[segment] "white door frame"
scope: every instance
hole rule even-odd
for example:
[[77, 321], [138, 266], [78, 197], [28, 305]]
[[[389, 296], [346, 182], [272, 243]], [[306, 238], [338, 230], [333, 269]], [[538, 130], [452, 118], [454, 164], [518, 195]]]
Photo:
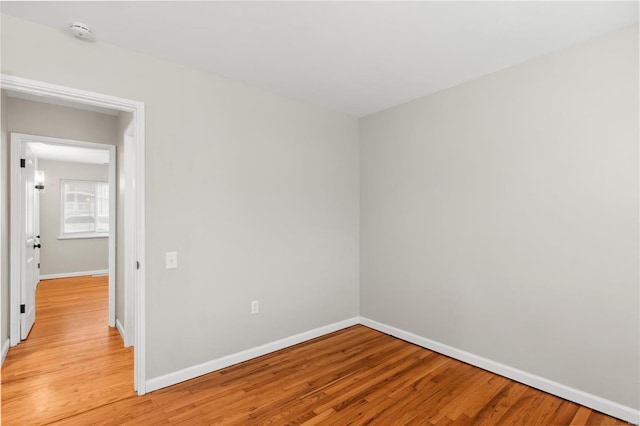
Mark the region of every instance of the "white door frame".
[[[145, 187], [145, 114], [144, 103], [132, 100], [23, 78], [0, 73], [0, 85], [2, 89], [100, 107], [132, 113], [134, 127], [132, 155], [134, 162], [133, 182], [127, 182], [126, 187], [133, 190], [134, 205], [126, 204], [124, 213], [125, 221], [134, 224], [134, 232], [130, 235], [125, 235], [125, 253], [131, 253], [135, 257], [135, 262], [128, 262], [133, 266], [138, 265], [138, 269], [133, 271], [134, 282], [132, 283], [134, 300], [133, 304], [134, 334], [134, 387], [139, 395], [144, 395], [146, 391], [145, 356], [146, 351], [145, 344]], [[13, 291], [10, 299], [13, 307]], [[12, 341], [15, 334], [10, 330]], [[0, 234], [0, 238], [6, 237]]]
[[[11, 133], [10, 168], [11, 185], [10, 194], [11, 218], [9, 223], [16, 224], [22, 219], [21, 200], [22, 192], [19, 181], [15, 178], [19, 173], [19, 165], [21, 149], [21, 145], [32, 142], [63, 146], [73, 146], [108, 151], [110, 161], [108, 167], [109, 195], [109, 227], [110, 231], [108, 239], [108, 289], [109, 310], [108, 323], [110, 327], [115, 327], [116, 323], [116, 240], [117, 236], [115, 231], [117, 226], [116, 219], [116, 147], [111, 145], [17, 133]], [[16, 300], [22, 281], [20, 275], [20, 269], [16, 267], [20, 265], [21, 259], [17, 256], [11, 256], [10, 282], [11, 308], [20, 304]], [[10, 311], [10, 343], [12, 347], [18, 344], [20, 340], [19, 331], [19, 314], [15, 308]], [[24, 230], [22, 226], [11, 226], [10, 233], [10, 247], [11, 253], [18, 253]]]

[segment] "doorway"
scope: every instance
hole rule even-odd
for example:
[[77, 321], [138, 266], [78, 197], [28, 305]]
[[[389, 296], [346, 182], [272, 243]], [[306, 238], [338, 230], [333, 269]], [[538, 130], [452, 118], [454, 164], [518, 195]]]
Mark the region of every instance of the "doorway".
[[[11, 347], [26, 339], [35, 318], [35, 289], [39, 281], [39, 275], [47, 279], [84, 275], [108, 274], [108, 326], [116, 327], [116, 249], [117, 245], [116, 200], [116, 146], [88, 142], [32, 135], [13, 133], [11, 139], [10, 174], [11, 178], [11, 252], [21, 254], [12, 257], [11, 272], [12, 285], [19, 283], [20, 291], [11, 291], [12, 301], [10, 306], [20, 305], [20, 332], [14, 329], [15, 325], [12, 320]], [[95, 254], [104, 256], [108, 259], [106, 271], [103, 261], [96, 261]], [[48, 214], [42, 215], [39, 207], [42, 201], [43, 210], [49, 210]], [[43, 229], [39, 223], [43, 218], [47, 226]], [[124, 330], [120, 326], [120, 331], [127, 345]], [[45, 249], [49, 255], [40, 262]], [[57, 263], [58, 269], [52, 270], [53, 263]], [[36, 179], [39, 187], [34, 188]], [[132, 301], [124, 299], [125, 304]], [[20, 301], [15, 300], [19, 295]]]
[[[7, 90], [46, 99], [50, 102], [63, 105], [74, 104], [92, 107], [105, 108], [132, 114], [131, 128], [129, 132], [127, 155], [131, 162], [131, 171], [125, 178], [127, 187], [130, 191], [131, 202], [124, 204], [124, 219], [131, 224], [132, 232], [125, 234], [123, 245], [126, 259], [125, 267], [132, 270], [125, 270], [125, 284], [127, 288], [124, 293], [128, 301], [126, 305], [131, 312], [134, 355], [134, 387], [139, 395], [146, 394], [145, 375], [145, 326], [144, 322], [145, 312], [145, 216], [144, 135], [144, 104], [140, 102], [111, 96], [2, 74], [0, 78], [1, 88]], [[20, 289], [20, 256], [12, 256], [10, 271], [10, 302], [9, 309], [11, 346], [18, 344], [20, 329], [20, 304], [18, 296]], [[0, 238], [7, 238], [7, 235], [0, 235]], [[14, 257], [18, 257], [18, 261], [14, 262]]]

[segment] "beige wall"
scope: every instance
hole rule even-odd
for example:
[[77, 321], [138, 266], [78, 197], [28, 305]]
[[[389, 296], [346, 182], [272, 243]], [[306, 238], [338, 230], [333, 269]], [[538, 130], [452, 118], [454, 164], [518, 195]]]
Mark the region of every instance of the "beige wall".
[[45, 160], [39, 160], [37, 167], [45, 172], [45, 190], [40, 196], [40, 231], [42, 247], [40, 251], [41, 268], [40, 272], [42, 276], [91, 271], [108, 270], [108, 238], [57, 239], [60, 235], [61, 179], [70, 179], [104, 181], [108, 181], [108, 166], [104, 165], [86, 164]]
[[638, 171], [638, 30], [635, 26], [368, 117], [361, 121], [361, 315], [630, 407], [639, 408], [639, 326]]
[[[146, 260], [146, 335], [147, 375], [149, 379], [358, 315], [358, 245], [359, 241], [358, 184], [358, 119], [104, 44], [82, 42], [56, 30], [2, 15], [2, 72], [146, 102]], [[178, 270], [165, 270], [165, 252], [178, 251]], [[250, 300], [260, 300], [260, 315], [250, 316]]]
[[8, 122], [7, 99], [6, 93], [3, 89], [1, 92], [0, 111], [1, 118], [0, 131], [0, 162], [1, 175], [0, 198], [0, 222], [2, 239], [0, 243], [0, 347], [8, 341], [9, 337], [9, 246], [8, 240], [9, 230], [8, 224], [9, 220], [9, 210], [8, 153], [8, 146], [9, 142], [8, 133]]

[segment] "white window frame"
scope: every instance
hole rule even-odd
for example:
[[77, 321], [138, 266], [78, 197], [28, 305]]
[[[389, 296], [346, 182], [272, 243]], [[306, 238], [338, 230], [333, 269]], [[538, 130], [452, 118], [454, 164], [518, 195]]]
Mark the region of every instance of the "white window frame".
[[[58, 239], [76, 239], [99, 238], [109, 238], [109, 232], [65, 232], [65, 208], [66, 200], [65, 183], [70, 182], [77, 182], [86, 183], [88, 182], [96, 184], [104, 184], [109, 185], [109, 181], [74, 179], [60, 179], [60, 230]], [[94, 219], [96, 222], [96, 230], [97, 228], [97, 212]]]

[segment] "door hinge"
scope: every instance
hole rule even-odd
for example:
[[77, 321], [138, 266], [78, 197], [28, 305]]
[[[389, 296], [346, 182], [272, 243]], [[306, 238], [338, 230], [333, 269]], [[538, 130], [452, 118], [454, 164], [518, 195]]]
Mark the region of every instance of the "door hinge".
[[25, 304], [21, 304], [20, 307], [20, 312], [21, 314], [25, 313]]
[[40, 268], [40, 263], [38, 263], [38, 268]]
[[26, 159], [20, 159], [20, 166], [21, 168], [25, 168], [26, 166]]
[[140, 267], [140, 262], [138, 261], [136, 261], [136, 269], [138, 269], [139, 271]]

